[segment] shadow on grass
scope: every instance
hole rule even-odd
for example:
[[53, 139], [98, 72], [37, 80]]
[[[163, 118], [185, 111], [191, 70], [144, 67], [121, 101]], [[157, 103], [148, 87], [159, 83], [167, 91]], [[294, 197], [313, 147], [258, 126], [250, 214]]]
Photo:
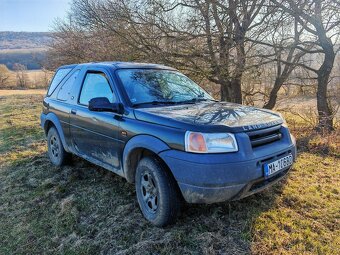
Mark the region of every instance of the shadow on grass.
[[340, 143], [339, 136], [340, 138], [340, 131], [338, 130], [332, 131], [334, 132], [320, 134], [312, 130], [308, 132], [302, 129], [302, 133], [295, 129], [295, 133], [297, 133], [297, 140], [296, 138], [298, 152], [310, 152], [316, 155], [321, 156], [332, 156], [340, 159], [340, 153], [339, 149]]
[[69, 253], [96, 254], [100, 253], [117, 254], [149, 254], [154, 253], [161, 254], [168, 253], [183, 254], [187, 253], [208, 254], [214, 253], [233, 254], [250, 254], [250, 248], [252, 224], [258, 215], [272, 207], [275, 202], [275, 198], [280, 195], [284, 181], [265, 191], [239, 201], [209, 205], [186, 205], [176, 224], [163, 229], [154, 227], [144, 219], [139, 209], [135, 196], [134, 186], [128, 183], [123, 178], [74, 156], [71, 165], [60, 168], [53, 167], [44, 153], [29, 160], [25, 160], [1, 169], [1, 201], [3, 205], [0, 212], [1, 229], [7, 234], [1, 237], [3, 241], [0, 252], [9, 253]]

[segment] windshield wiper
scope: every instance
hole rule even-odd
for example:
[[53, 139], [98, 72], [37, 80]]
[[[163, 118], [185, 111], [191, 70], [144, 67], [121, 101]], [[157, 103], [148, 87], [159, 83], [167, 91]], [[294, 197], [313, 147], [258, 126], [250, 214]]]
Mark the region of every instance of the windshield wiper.
[[211, 99], [196, 97], [198, 98], [193, 98], [189, 100], [181, 101], [160, 101], [154, 100], [156, 101], [145, 102], [137, 103], [133, 104], [133, 107], [145, 105], [168, 105], [185, 104], [194, 104], [197, 102], [206, 101], [210, 100], [209, 101], [219, 102], [218, 101]]
[[172, 105], [177, 103], [176, 102], [170, 101], [152, 101], [150, 102], [145, 102], [137, 103], [133, 104], [134, 108], [135, 106], [148, 105], [163, 105], [168, 104]]
[[177, 102], [178, 103], [195, 103], [205, 101], [212, 101], [217, 102], [216, 100], [204, 98], [198, 97], [196, 98], [191, 98], [193, 99]]

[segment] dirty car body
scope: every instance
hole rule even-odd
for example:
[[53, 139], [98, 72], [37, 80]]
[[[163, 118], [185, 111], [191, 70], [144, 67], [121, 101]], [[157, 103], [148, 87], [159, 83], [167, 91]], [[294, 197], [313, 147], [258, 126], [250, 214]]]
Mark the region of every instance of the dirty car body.
[[[155, 155], [162, 163], [175, 181], [184, 200], [190, 203], [212, 203], [242, 198], [259, 191], [281, 179], [289, 170], [296, 157], [295, 141], [281, 115], [272, 111], [215, 100], [186, 77], [172, 68], [159, 65], [116, 62], [106, 62], [63, 66], [58, 69], [43, 103], [43, 111], [41, 115], [41, 124], [47, 134], [51, 125], [56, 128], [66, 152], [74, 154], [118, 174], [133, 183], [138, 162], [144, 155]], [[184, 92], [191, 95], [198, 89], [197, 98], [183, 97], [183, 89], [176, 90], [178, 84], [187, 84], [189, 81], [192, 91]], [[154, 100], [159, 98], [152, 86], [167, 87], [167, 100]], [[171, 79], [171, 84], [154, 83], [158, 79]], [[90, 85], [95, 83], [103, 88], [96, 92]], [[103, 97], [108, 98], [113, 109], [107, 110], [107, 99], [100, 101]], [[96, 108], [91, 105], [91, 100], [96, 102]], [[102, 82], [109, 84], [105, 90]], [[175, 89], [179, 94], [171, 94]], [[144, 95], [146, 90], [151, 95]]]

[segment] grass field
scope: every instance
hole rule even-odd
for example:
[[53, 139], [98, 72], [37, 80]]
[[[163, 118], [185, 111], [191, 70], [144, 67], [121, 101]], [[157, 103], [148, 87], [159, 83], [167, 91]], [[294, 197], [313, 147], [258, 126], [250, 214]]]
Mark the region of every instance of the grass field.
[[287, 179], [260, 194], [249, 197], [240, 201], [210, 205], [198, 205], [186, 206], [176, 225], [163, 229], [153, 227], [143, 219], [138, 207], [133, 186], [123, 179], [74, 156], [72, 165], [59, 169], [50, 164], [46, 154], [46, 144], [43, 132], [39, 126], [39, 118], [42, 96], [41, 92], [28, 91], [24, 94], [4, 93], [0, 92], [0, 254], [180, 254], [340, 254], [340, 151], [339, 130], [327, 136], [316, 135], [306, 128], [303, 121], [290, 115], [287, 117], [293, 133], [297, 136], [299, 154], [298, 159]]

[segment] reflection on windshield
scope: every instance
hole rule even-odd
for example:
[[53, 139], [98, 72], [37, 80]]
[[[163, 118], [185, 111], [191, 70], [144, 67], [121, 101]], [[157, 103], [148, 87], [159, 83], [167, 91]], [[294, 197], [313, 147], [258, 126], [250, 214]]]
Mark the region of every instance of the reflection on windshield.
[[211, 96], [194, 82], [184, 75], [178, 72], [166, 70], [146, 69], [127, 69], [118, 71], [118, 75], [123, 85], [130, 100], [134, 105], [148, 103], [176, 103], [189, 101], [210, 100], [214, 100]]

